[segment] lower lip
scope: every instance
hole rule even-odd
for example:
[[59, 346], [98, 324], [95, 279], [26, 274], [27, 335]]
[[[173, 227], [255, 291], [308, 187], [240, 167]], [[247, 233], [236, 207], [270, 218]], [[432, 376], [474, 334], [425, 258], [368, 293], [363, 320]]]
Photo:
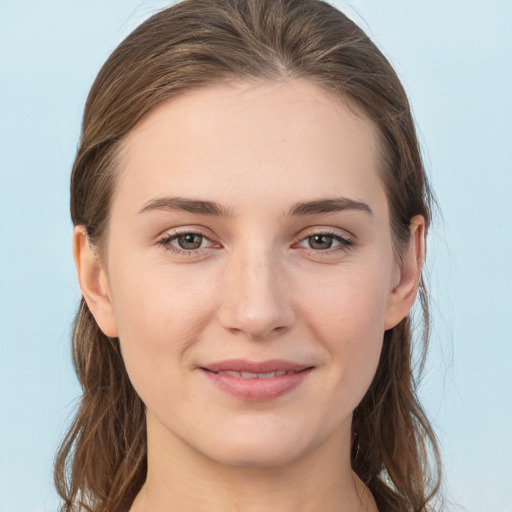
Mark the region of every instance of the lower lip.
[[277, 398], [294, 389], [302, 383], [312, 371], [312, 367], [296, 373], [282, 376], [267, 378], [258, 378], [246, 379], [224, 374], [218, 374], [214, 372], [203, 369], [200, 370], [219, 388], [224, 391], [239, 399], [249, 401], [267, 401]]

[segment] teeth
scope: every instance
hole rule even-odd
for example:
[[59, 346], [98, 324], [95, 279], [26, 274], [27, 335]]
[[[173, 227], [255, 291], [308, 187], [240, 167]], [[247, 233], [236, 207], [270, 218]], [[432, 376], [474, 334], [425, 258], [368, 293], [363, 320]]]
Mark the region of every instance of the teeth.
[[296, 373], [293, 371], [276, 371], [265, 373], [240, 372], [233, 371], [218, 371], [217, 374], [228, 375], [232, 376], [246, 379], [250, 379], [261, 378], [261, 379], [277, 377], [285, 375], [290, 375]]
[[274, 377], [275, 373], [276, 372], [262, 373], [242, 372], [241, 373], [241, 377], [245, 379], [263, 378], [267, 378]]
[[262, 373], [256, 374], [258, 378], [271, 378], [275, 376], [276, 374], [276, 372], [270, 372], [266, 373]]
[[217, 373], [221, 374], [230, 375], [236, 377], [240, 377], [240, 372], [232, 371], [220, 371]]

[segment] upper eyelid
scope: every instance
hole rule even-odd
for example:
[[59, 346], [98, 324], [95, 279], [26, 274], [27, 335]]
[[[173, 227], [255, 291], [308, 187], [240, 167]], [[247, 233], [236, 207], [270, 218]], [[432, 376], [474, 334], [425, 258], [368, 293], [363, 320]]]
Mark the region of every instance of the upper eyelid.
[[187, 228], [183, 229], [179, 228], [168, 229], [161, 233], [157, 238], [159, 240], [176, 237], [181, 235], [188, 234], [196, 234], [204, 237], [211, 241], [215, 237], [209, 234], [203, 228], [195, 227]]
[[307, 228], [307, 230], [304, 234], [304, 229], [299, 233], [295, 239], [298, 241], [301, 241], [311, 236], [318, 235], [327, 235], [341, 238], [345, 240], [355, 241], [356, 237], [351, 233], [346, 230], [340, 228], [328, 227], [320, 228], [314, 227], [312, 228]]
[[[167, 232], [158, 237], [157, 243], [160, 243], [177, 239], [180, 235], [193, 234], [198, 235], [209, 241], [209, 242], [213, 244], [217, 243], [212, 239], [212, 237], [200, 231], [190, 229], [188, 230], [180, 230], [171, 232]], [[186, 252], [191, 252], [190, 250]]]

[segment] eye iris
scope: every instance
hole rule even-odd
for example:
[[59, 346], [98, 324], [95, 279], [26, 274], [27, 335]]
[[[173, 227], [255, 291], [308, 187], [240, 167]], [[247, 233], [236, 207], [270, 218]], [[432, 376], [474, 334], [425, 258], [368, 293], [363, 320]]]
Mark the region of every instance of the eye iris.
[[192, 233], [188, 233], [183, 235], [179, 235], [177, 239], [179, 246], [183, 249], [191, 250], [199, 248], [201, 245], [203, 237], [200, 235]]
[[311, 248], [318, 249], [329, 249], [332, 245], [333, 237], [329, 235], [318, 234], [310, 237], [308, 239], [309, 244]]

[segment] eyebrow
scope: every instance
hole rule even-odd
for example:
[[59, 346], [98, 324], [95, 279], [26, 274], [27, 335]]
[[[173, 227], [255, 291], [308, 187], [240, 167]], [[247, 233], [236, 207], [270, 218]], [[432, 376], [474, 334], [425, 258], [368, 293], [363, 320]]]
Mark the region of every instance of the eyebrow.
[[297, 203], [290, 208], [288, 215], [291, 216], [304, 216], [309, 215], [335, 212], [347, 210], [356, 210], [365, 212], [371, 215], [374, 214], [368, 204], [358, 201], [343, 197], [337, 197], [339, 198], [323, 199]]
[[174, 211], [174, 210], [213, 216], [229, 217], [232, 216], [231, 210], [211, 201], [200, 200], [177, 197], [165, 197], [152, 200], [145, 204], [139, 213], [142, 213], [148, 211], [161, 209]]
[[[155, 199], [150, 201], [143, 206], [139, 213], [161, 209], [175, 211], [183, 211], [211, 216], [226, 217], [232, 217], [233, 213], [231, 209], [223, 206], [215, 202], [196, 199], [191, 199], [179, 197], [165, 197]], [[303, 216], [336, 212], [347, 210], [363, 211], [371, 215], [374, 214], [368, 204], [358, 201], [343, 197], [335, 198], [321, 199], [296, 203], [289, 209], [288, 216]]]

